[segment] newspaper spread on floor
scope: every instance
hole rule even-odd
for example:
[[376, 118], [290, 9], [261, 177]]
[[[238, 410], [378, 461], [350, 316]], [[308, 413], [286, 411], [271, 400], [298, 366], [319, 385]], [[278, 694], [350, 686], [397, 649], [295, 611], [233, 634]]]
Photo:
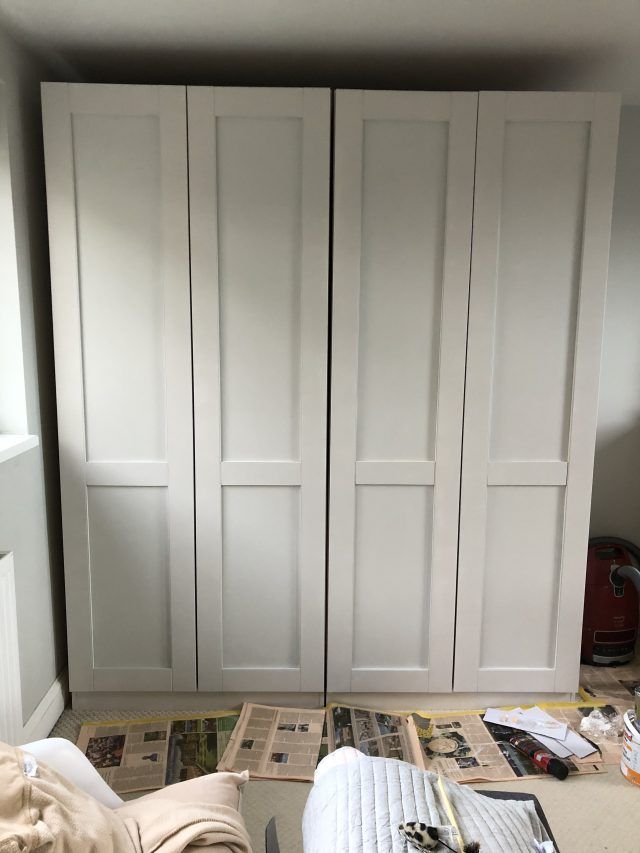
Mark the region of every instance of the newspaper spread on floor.
[[[342, 746], [352, 746], [368, 755], [380, 755], [406, 761], [429, 771], [439, 773], [456, 782], [505, 781], [543, 775], [543, 771], [506, 741], [515, 732], [511, 729], [482, 721], [483, 711], [446, 714], [423, 712], [416, 712], [407, 716], [338, 705], [330, 705], [328, 709], [328, 725], [329, 747], [331, 751]], [[570, 773], [577, 774], [604, 772], [603, 761], [596, 753], [596, 759], [567, 759]], [[577, 708], [565, 709], [567, 724], [577, 727], [582, 716]], [[553, 707], [553, 715], [560, 719], [560, 709]], [[592, 707], [583, 709], [588, 714]]]
[[238, 712], [223, 711], [187, 718], [166, 718], [117, 721], [98, 724], [90, 723], [82, 725], [77, 745], [115, 792], [122, 793], [158, 789], [170, 784], [214, 772], [219, 760], [226, 748], [239, 716]]
[[[150, 790], [219, 770], [248, 770], [254, 778], [312, 781], [315, 767], [324, 755], [343, 746], [354, 746], [366, 755], [398, 758], [461, 783], [488, 781], [509, 781], [542, 775], [541, 769], [507, 742], [514, 730], [482, 721], [483, 711], [444, 713], [417, 712], [405, 714], [337, 705], [318, 710], [275, 707], [245, 704], [240, 714], [234, 711], [213, 712], [197, 717], [148, 719], [83, 725], [77, 744], [112, 788], [119, 793]], [[600, 755], [568, 759], [571, 774], [604, 773], [604, 764], [619, 764], [621, 743], [605, 739], [597, 741]], [[597, 704], [600, 711], [612, 717], [625, 711], [624, 705], [599, 703], [545, 706], [556, 719], [579, 731], [581, 721]]]
[[634, 687], [640, 683], [640, 662], [632, 661], [631, 663], [613, 667], [597, 666], [582, 664], [580, 668], [580, 678], [581, 692], [584, 698], [615, 700], [611, 704], [624, 705], [626, 710], [634, 705]]
[[388, 712], [369, 710], [338, 705], [329, 705], [330, 723], [328, 727], [329, 750], [333, 751], [341, 747], [348, 746], [354, 747], [366, 755], [393, 758], [412, 763], [419, 763], [420, 750], [415, 727], [409, 718]]
[[325, 720], [325, 709], [317, 710], [273, 707], [246, 703], [243, 707], [239, 720], [223, 756], [218, 765], [218, 770], [249, 770], [251, 777], [266, 779], [285, 779], [301, 781], [313, 781], [313, 775], [321, 753]]
[[[483, 721], [483, 712], [478, 713], [426, 716], [426, 712], [419, 712], [411, 715], [416, 726], [422, 755], [421, 766], [430, 771], [439, 773], [456, 782], [463, 783], [486, 781], [505, 781], [545, 775], [543, 771], [526, 756], [509, 743], [509, 738], [514, 735], [514, 730], [505, 726]], [[604, 771], [602, 760], [597, 756], [588, 760], [573, 757], [564, 759], [568, 766], [570, 774], [596, 773]], [[580, 721], [576, 712], [576, 719], [562, 719], [558, 708], [553, 708], [553, 715], [572, 726]]]

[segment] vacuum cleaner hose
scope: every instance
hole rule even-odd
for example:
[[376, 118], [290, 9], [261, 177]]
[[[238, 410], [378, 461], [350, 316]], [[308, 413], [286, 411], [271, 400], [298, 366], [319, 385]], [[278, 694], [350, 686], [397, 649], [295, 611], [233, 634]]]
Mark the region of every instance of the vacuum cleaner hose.
[[[614, 537], [594, 537], [589, 540], [589, 547], [608, 544], [616, 544], [624, 548], [640, 563], [640, 548], [633, 543], [622, 538]], [[621, 580], [620, 587], [625, 579], [630, 580], [640, 595], [640, 570], [637, 566], [631, 565], [625, 565], [618, 568], [612, 575], [612, 580], [615, 584], [617, 579]]]

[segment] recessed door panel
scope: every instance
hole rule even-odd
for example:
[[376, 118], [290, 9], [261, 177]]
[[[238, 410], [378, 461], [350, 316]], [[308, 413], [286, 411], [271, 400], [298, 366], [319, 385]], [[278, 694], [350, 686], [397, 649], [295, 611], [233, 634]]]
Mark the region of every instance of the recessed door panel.
[[[299, 607], [300, 584], [298, 574], [300, 487], [255, 487], [230, 486], [223, 489], [223, 576], [222, 587], [223, 619], [223, 666], [230, 668], [300, 668]], [[256, 635], [262, 639], [257, 644]]]
[[223, 459], [299, 460], [300, 406], [300, 308], [302, 182], [302, 119], [285, 117], [219, 117], [216, 122], [218, 254]]
[[407, 667], [424, 670], [428, 663], [428, 600], [432, 538], [433, 488], [422, 486], [361, 486], [356, 488], [356, 518], [355, 599], [359, 603], [354, 612], [353, 647], [353, 666], [358, 669], [379, 668], [390, 669]]
[[166, 417], [164, 349], [164, 293], [160, 282], [163, 266], [162, 219], [162, 173], [160, 125], [158, 115], [95, 115], [77, 114], [72, 117], [77, 228], [79, 299], [81, 316], [87, 455], [88, 461], [163, 460], [166, 456]]
[[440, 314], [441, 308], [447, 178], [448, 122], [369, 120], [363, 123], [361, 280], [359, 313], [358, 432], [358, 459], [433, 459], [436, 421]]
[[137, 487], [89, 486], [88, 491], [89, 538], [90, 543], [91, 589], [94, 663], [97, 668], [171, 668], [169, 544], [167, 534], [166, 488]]
[[501, 223], [497, 291], [491, 437], [491, 454], [493, 459], [566, 459], [567, 455], [584, 214], [589, 137], [589, 122], [509, 122], [505, 125]]
[[559, 589], [564, 507], [564, 488], [557, 486], [496, 486], [489, 489], [487, 502], [486, 573], [482, 606], [482, 623], [484, 627], [480, 653], [481, 668], [548, 668], [553, 666], [557, 634], [557, 604]]

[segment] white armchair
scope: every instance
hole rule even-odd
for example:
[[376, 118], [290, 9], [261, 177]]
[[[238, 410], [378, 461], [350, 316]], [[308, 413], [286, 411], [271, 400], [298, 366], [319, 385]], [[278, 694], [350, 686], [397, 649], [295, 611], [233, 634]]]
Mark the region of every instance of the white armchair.
[[[59, 738], [49, 738], [20, 746], [24, 756], [24, 773], [37, 777], [47, 768], [49, 780], [49, 800], [51, 800], [51, 779], [61, 778], [89, 797], [88, 802], [96, 801], [93, 814], [99, 814], [95, 809], [100, 809], [103, 814], [116, 813], [106, 822], [105, 826], [127, 827], [131, 838], [131, 826], [138, 841], [137, 849], [175, 853], [192, 849], [193, 844], [203, 851], [208, 850], [214, 853], [251, 853], [251, 843], [239, 811], [241, 789], [248, 779], [248, 773], [220, 772], [177, 783], [125, 802], [109, 786], [82, 752], [72, 742]], [[33, 757], [33, 775], [29, 771], [29, 756]], [[66, 831], [65, 824], [58, 824], [61, 831]]]
[[86, 757], [74, 744], [64, 738], [48, 738], [23, 745], [21, 749], [35, 757], [37, 761], [41, 761], [47, 764], [61, 775], [102, 804], [111, 809], [115, 809], [125, 802], [113, 791]]

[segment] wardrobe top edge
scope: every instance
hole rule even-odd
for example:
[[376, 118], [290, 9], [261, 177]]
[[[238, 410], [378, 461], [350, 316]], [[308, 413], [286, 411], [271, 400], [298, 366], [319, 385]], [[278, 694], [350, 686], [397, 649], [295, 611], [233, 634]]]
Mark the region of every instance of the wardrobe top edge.
[[359, 88], [323, 86], [293, 86], [247, 85], [185, 84], [177, 83], [173, 84], [80, 82], [41, 81], [41, 90], [53, 88], [112, 88], [116, 87], [136, 89], [153, 88], [188, 89], [203, 89], [245, 90], [258, 89], [297, 92], [306, 91], [399, 93], [446, 94], [463, 94], [546, 95], [550, 94], [569, 97], [582, 96], [613, 96], [620, 97], [620, 92], [608, 90], [563, 90], [513, 89], [509, 90], [491, 89], [474, 90], [470, 89], [411, 89]]

